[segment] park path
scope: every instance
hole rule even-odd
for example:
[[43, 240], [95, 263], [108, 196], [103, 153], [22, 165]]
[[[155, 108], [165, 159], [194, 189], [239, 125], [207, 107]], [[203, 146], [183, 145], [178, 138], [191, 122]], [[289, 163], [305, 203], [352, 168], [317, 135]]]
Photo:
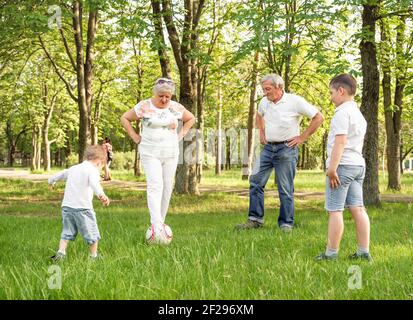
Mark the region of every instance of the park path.
[[[35, 182], [45, 182], [53, 174], [32, 174], [26, 170], [15, 170], [12, 168], [0, 168], [0, 178], [29, 180]], [[236, 194], [240, 197], [248, 198], [249, 194], [249, 190], [246, 188], [219, 186], [207, 185], [201, 184], [199, 188], [200, 193], [209, 192], [219, 192], [231, 194]], [[115, 179], [110, 181], [102, 181], [102, 186], [111, 186], [123, 189], [142, 191], [146, 190], [146, 182], [137, 182], [118, 180]], [[380, 197], [382, 201], [389, 202], [394, 202], [413, 203], [413, 196], [398, 194], [381, 194]], [[296, 190], [295, 193], [295, 198], [303, 200], [320, 200], [324, 199], [324, 192], [304, 192]], [[273, 189], [267, 189], [265, 195], [268, 196], [278, 197], [278, 193]]]

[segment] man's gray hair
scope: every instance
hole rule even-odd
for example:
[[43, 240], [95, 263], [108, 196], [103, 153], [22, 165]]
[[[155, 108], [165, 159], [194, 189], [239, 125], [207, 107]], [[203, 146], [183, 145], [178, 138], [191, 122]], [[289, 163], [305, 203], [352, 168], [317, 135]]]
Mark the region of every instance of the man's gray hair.
[[274, 87], [278, 87], [283, 89], [284, 87], [284, 81], [282, 77], [276, 74], [268, 74], [262, 78], [261, 83], [262, 84], [265, 82], [270, 81], [271, 83]]
[[153, 94], [156, 95], [160, 93], [167, 92], [174, 96], [175, 92], [175, 83], [171, 80], [167, 78], [161, 78], [157, 79], [153, 88]]

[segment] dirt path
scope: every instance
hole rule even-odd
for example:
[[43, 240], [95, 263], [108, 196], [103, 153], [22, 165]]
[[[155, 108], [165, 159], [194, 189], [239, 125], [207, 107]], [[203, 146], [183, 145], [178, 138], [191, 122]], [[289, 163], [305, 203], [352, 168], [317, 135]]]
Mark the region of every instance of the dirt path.
[[[28, 171], [20, 170], [16, 170], [9, 168], [2, 168], [0, 171], [0, 178], [17, 179], [23, 179], [38, 182], [45, 182], [52, 174], [32, 174]], [[249, 190], [246, 188], [237, 188], [220, 186], [204, 185], [203, 184], [199, 186], [200, 192], [221, 192], [231, 194], [236, 194], [240, 197], [248, 198], [249, 194]], [[146, 190], [146, 182], [137, 182], [118, 180], [117, 179], [109, 181], [102, 181], [102, 186], [111, 186], [123, 189], [142, 191]], [[382, 194], [380, 197], [382, 201], [389, 202], [394, 202], [413, 203], [413, 196], [400, 194]], [[314, 200], [321, 200], [325, 197], [323, 192], [304, 192], [295, 190], [295, 198], [303, 200], [311, 199]], [[278, 193], [273, 189], [267, 189], [265, 195], [267, 196], [278, 197]]]

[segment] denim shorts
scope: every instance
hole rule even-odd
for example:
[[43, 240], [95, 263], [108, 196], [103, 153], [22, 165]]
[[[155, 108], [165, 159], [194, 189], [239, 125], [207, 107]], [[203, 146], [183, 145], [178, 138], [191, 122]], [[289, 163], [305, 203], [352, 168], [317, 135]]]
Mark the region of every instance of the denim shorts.
[[339, 211], [344, 211], [344, 208], [355, 207], [364, 207], [363, 196], [363, 182], [365, 174], [365, 166], [339, 165], [337, 170], [337, 174], [341, 183], [339, 187], [334, 189], [330, 188], [330, 180], [328, 176], [326, 178], [326, 194], [325, 209], [330, 212]]
[[97, 224], [96, 215], [94, 211], [90, 209], [76, 209], [64, 206], [62, 209], [63, 231], [62, 229], [61, 239], [66, 240], [74, 240], [79, 232], [85, 241], [90, 245], [94, 244], [96, 242], [101, 239], [99, 231]]

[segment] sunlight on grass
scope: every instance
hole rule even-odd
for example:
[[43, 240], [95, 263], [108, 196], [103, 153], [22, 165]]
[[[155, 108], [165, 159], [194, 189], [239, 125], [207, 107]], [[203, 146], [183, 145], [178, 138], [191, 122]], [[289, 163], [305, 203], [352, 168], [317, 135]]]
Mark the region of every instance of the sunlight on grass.
[[[325, 248], [328, 217], [323, 207], [324, 200], [296, 200], [296, 229], [290, 234], [283, 234], [277, 227], [279, 200], [272, 197], [266, 198], [265, 228], [242, 232], [235, 230], [234, 225], [246, 221], [249, 201], [248, 197], [241, 198], [234, 194], [220, 193], [204, 193], [200, 196], [173, 196], [167, 222], [173, 229], [174, 239], [169, 247], [149, 246], [144, 243], [144, 235], [149, 222], [145, 191], [127, 190], [108, 186], [105, 191], [113, 201], [110, 207], [104, 209], [97, 200], [94, 204], [102, 238], [99, 247], [104, 260], [94, 263], [88, 260], [87, 245], [79, 238], [69, 246], [67, 258], [61, 265], [62, 287], [59, 291], [48, 288], [50, 257], [56, 249], [61, 231], [60, 201], [63, 195], [63, 184], [50, 192], [42, 183], [0, 179], [0, 288], [0, 299], [382, 299], [412, 299], [413, 285], [410, 280], [413, 245], [411, 236], [413, 229], [411, 204], [384, 203], [382, 208], [368, 208], [372, 226], [371, 234], [373, 263], [354, 262], [346, 258], [357, 248], [354, 222], [349, 212], [345, 212], [345, 228], [339, 260], [333, 263], [316, 263], [313, 258]], [[359, 291], [348, 289], [349, 268], [355, 265], [361, 268], [364, 283]], [[318, 189], [319, 180], [305, 185], [305, 179], [322, 178], [322, 173], [301, 173], [303, 188]], [[228, 173], [229, 187], [237, 173]]]

